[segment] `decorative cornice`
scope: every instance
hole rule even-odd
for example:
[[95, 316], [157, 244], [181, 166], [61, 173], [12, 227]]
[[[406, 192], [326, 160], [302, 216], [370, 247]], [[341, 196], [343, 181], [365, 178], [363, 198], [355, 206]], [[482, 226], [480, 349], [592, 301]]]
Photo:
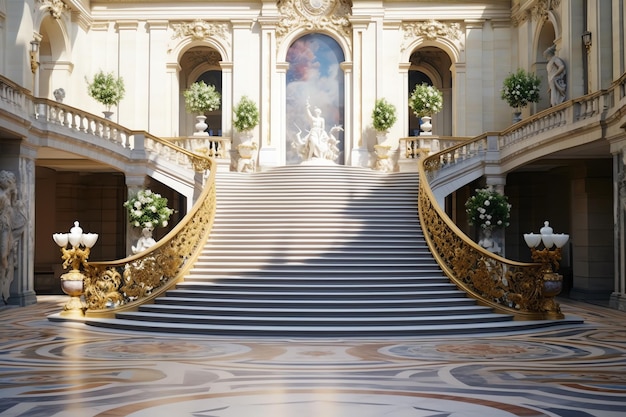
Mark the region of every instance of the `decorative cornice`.
[[311, 31], [333, 30], [348, 39], [350, 39], [352, 34], [352, 26], [349, 18], [351, 14], [351, 0], [279, 0], [278, 7], [281, 16], [277, 26], [277, 38], [280, 42], [288, 34], [297, 29], [305, 28]]
[[413, 41], [416, 37], [422, 37], [427, 40], [432, 41], [440, 39], [446, 39], [461, 47], [464, 42], [463, 30], [460, 23], [452, 22], [442, 22], [430, 19], [430, 20], [415, 22], [405, 22], [401, 25], [401, 29], [404, 34], [404, 40], [402, 50], [405, 50]]
[[63, 12], [70, 10], [70, 7], [62, 0], [39, 0], [39, 2], [44, 8], [48, 8], [48, 10], [51, 16], [56, 19], [61, 19]]
[[533, 19], [538, 20], [546, 20], [548, 16], [548, 12], [554, 10], [560, 6], [560, 0], [539, 0], [537, 4], [532, 8], [531, 12]]
[[512, 23], [514, 27], [517, 27], [530, 19], [537, 21], [546, 20], [550, 11], [554, 11], [560, 7], [561, 0], [536, 0], [536, 1], [523, 8], [519, 8], [512, 13]]
[[219, 38], [229, 44], [230, 32], [230, 27], [228, 23], [222, 22], [208, 22], [198, 19], [191, 22], [175, 23], [171, 25], [174, 32], [173, 39], [190, 37], [194, 41], [205, 40], [212, 38]]

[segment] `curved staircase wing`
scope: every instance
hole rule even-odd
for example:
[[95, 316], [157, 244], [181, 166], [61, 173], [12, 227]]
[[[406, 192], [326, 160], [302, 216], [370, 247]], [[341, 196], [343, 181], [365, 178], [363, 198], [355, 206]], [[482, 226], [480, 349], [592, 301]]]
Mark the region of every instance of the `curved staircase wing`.
[[158, 332], [286, 337], [374, 337], [461, 334], [527, 330], [566, 323], [562, 321], [514, 321], [511, 315], [494, 313], [490, 308], [481, 306], [450, 282], [430, 253], [421, 230], [417, 207], [418, 173], [383, 173], [355, 167], [302, 165], [281, 167], [255, 174], [217, 173], [217, 206], [213, 229], [203, 251], [183, 281], [150, 304], [143, 305], [136, 311], [118, 313], [114, 319], [92, 319], [89, 324], [123, 329]]

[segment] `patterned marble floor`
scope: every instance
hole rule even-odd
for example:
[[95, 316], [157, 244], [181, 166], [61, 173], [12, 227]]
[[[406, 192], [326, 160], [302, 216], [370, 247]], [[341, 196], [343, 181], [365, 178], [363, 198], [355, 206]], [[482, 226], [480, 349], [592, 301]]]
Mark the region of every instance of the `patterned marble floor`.
[[585, 318], [584, 325], [523, 334], [493, 337], [407, 338], [388, 340], [292, 340], [165, 336], [105, 331], [80, 324], [49, 322], [45, 316], [59, 311], [66, 298], [46, 295], [35, 305], [24, 308], [3, 308], [0, 312], [0, 416], [56, 417], [117, 416], [148, 417], [384, 417], [529, 417], [552, 416], [575, 417], [620, 417], [626, 415], [626, 313], [577, 302], [562, 302], [563, 313]]

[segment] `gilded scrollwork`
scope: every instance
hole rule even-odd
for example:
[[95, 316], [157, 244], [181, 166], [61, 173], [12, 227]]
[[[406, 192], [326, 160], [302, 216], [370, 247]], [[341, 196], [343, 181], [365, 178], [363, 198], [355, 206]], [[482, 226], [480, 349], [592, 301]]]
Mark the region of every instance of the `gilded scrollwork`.
[[420, 217], [424, 233], [431, 250], [444, 271], [456, 285], [487, 305], [491, 305], [497, 310], [528, 318], [555, 318], [562, 317], [558, 304], [554, 300], [554, 294], [546, 290], [545, 273], [541, 263], [526, 264], [509, 261], [485, 251], [451, 226], [451, 220], [444, 218], [442, 212], [436, 209], [434, 199], [427, 190], [428, 182], [425, 173], [426, 168], [438, 169], [439, 156], [427, 157], [421, 167], [419, 201]]
[[[212, 171], [201, 198], [177, 227], [152, 249], [123, 260], [104, 263], [87, 263], [85, 267], [84, 295], [87, 306], [87, 315], [98, 316], [107, 316], [113, 314], [117, 308], [122, 308], [132, 303], [140, 303], [154, 295], [156, 291], [168, 287], [179, 280], [188, 264], [199, 252], [212, 226], [215, 210], [215, 173]], [[198, 162], [198, 166], [203, 165], [210, 169], [214, 167], [212, 160], [205, 158], [205, 163]], [[198, 159], [204, 159], [199, 154]]]
[[321, 31], [330, 29], [335, 31], [348, 39], [351, 39], [352, 27], [349, 18], [351, 14], [351, 2], [348, 0], [279, 0], [278, 5], [281, 17], [276, 30], [276, 36], [279, 41], [283, 39], [286, 35], [298, 29], [304, 28], [310, 31]]

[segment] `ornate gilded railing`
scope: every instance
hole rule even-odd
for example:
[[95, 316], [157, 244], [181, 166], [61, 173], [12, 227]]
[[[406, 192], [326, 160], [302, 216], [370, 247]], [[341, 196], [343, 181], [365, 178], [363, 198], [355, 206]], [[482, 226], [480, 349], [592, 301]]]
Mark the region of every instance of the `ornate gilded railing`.
[[209, 169], [209, 174], [202, 192], [195, 204], [179, 224], [154, 246], [148, 250], [120, 260], [105, 262], [90, 262], [85, 265], [84, 294], [86, 305], [85, 316], [90, 317], [112, 317], [116, 312], [134, 310], [140, 305], [153, 299], [174, 286], [189, 270], [199, 255], [209, 235], [213, 223], [215, 211], [215, 162], [211, 159], [176, 147], [162, 140], [152, 137], [150, 141], [159, 142], [161, 146], [170, 147], [172, 152], [185, 155], [198, 173]]
[[512, 314], [518, 319], [534, 320], [539, 319], [556, 319], [563, 318], [559, 305], [554, 300], [555, 294], [550, 290], [557, 274], [546, 273], [541, 263], [520, 263], [495, 255], [476, 244], [461, 231], [439, 206], [430, 188], [429, 180], [434, 171], [441, 169], [445, 155], [455, 154], [457, 148], [469, 145], [465, 143], [421, 160], [418, 167], [420, 177], [419, 194], [419, 210], [422, 227], [427, 243], [440, 266], [453, 283], [484, 305], [492, 307], [495, 311]]

